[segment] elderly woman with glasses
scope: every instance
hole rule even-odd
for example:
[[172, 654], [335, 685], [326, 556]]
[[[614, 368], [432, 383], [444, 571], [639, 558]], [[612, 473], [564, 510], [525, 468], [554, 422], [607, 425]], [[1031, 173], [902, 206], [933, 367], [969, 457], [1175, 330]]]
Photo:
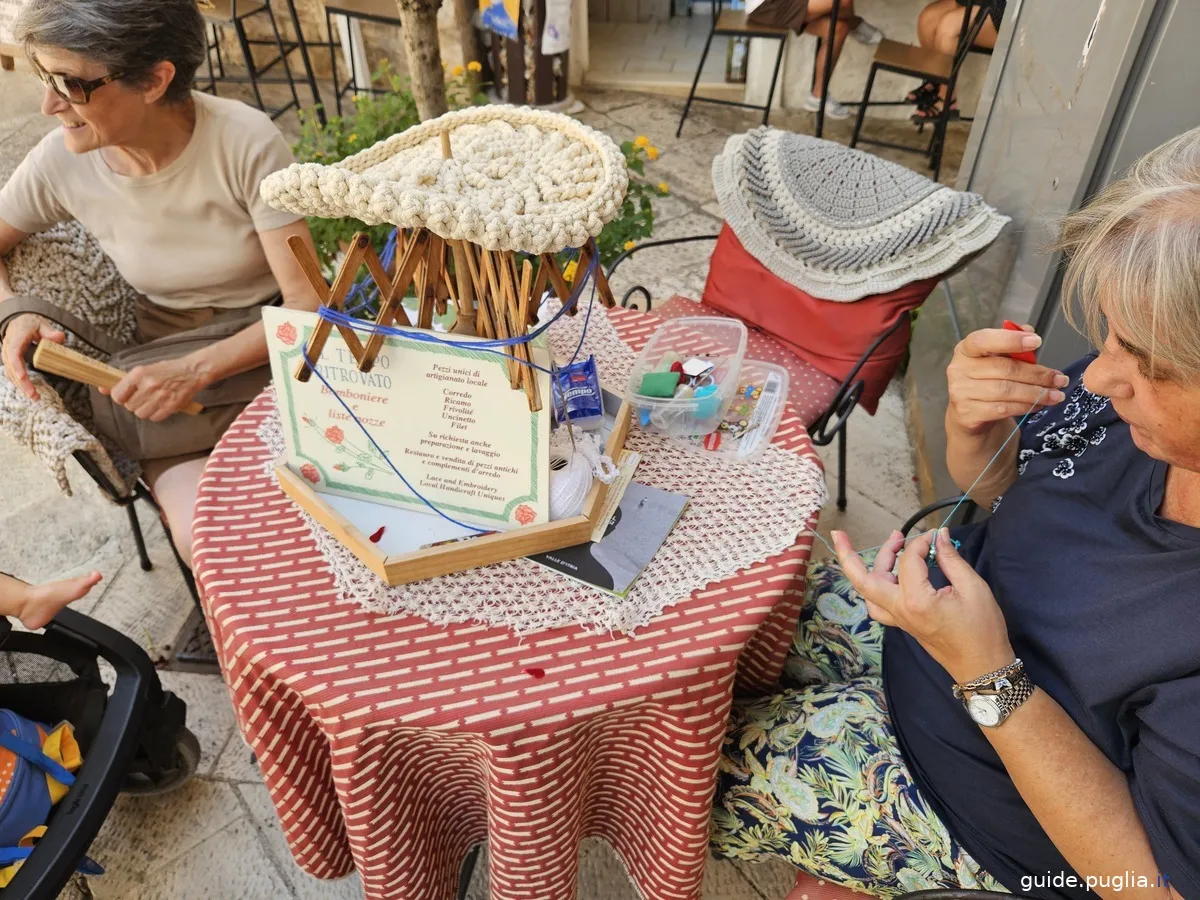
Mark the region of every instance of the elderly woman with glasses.
[[[28, 0], [15, 28], [45, 89], [41, 110], [61, 123], [32, 150], [0, 191], [0, 258], [23, 239], [62, 220], [75, 219], [93, 234], [127, 281], [142, 295], [136, 304], [137, 338], [140, 343], [200, 326], [231, 310], [243, 310], [282, 298], [283, 305], [314, 310], [318, 299], [286, 245], [293, 235], [311, 244], [308, 228], [301, 218], [269, 208], [259, 197], [259, 183], [267, 175], [294, 162], [287, 143], [265, 113], [240, 103], [194, 91], [194, 77], [207, 52], [205, 26], [194, 0]], [[141, 418], [160, 423], [185, 407], [206, 387], [265, 364], [267, 353], [263, 325], [251, 317], [243, 331], [189, 355], [133, 369], [111, 392], [112, 400]], [[206, 453], [146, 461], [143, 472], [164, 512], [181, 556], [190, 563], [192, 509]], [[3, 360], [8, 379], [33, 400], [38, 395], [25, 367], [28, 350], [39, 340], [62, 341], [65, 335], [44, 318], [25, 313], [10, 322], [3, 340]], [[14, 290], [0, 260], [0, 318]]]
[[981, 329], [962, 340], [948, 369], [947, 464], [954, 481], [993, 514], [984, 522], [905, 540], [897, 533], [865, 560], [839, 531], [833, 534], [839, 564], [819, 565], [812, 575], [787, 670], [791, 690], [735, 706], [723, 760], [712, 835], [718, 851], [742, 858], [775, 853], [814, 874], [854, 885], [880, 897], [934, 887], [1002, 888], [1039, 898], [1200, 898], [1200, 130], [1196, 128], [1150, 153], [1063, 224], [1059, 246], [1068, 256], [1063, 302], [1097, 350], [1061, 371], [1022, 358], [1041, 343], [1032, 332]]

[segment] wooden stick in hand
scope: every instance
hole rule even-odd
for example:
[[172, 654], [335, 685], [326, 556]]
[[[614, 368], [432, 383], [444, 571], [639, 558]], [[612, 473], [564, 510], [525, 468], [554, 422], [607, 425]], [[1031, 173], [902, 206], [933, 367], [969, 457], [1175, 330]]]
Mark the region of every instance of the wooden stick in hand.
[[[44, 340], [37, 344], [33, 358], [34, 365], [38, 370], [89, 385], [110, 390], [126, 376], [125, 372], [55, 342]], [[192, 402], [180, 410], [185, 414], [197, 416], [203, 409], [203, 405]]]

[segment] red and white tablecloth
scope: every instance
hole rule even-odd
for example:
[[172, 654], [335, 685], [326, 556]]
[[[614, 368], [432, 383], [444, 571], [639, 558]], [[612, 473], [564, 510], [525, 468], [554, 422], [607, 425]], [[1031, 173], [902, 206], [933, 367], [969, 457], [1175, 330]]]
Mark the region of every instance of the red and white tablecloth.
[[[466, 623], [443, 629], [416, 617], [379, 617], [339, 598], [307, 525], [265, 471], [267, 452], [256, 435], [273, 402], [268, 393], [251, 404], [219, 443], [205, 470], [196, 507], [194, 557], [207, 617], [242, 731], [256, 754], [294, 857], [303, 869], [317, 878], [337, 878], [358, 869], [367, 898], [453, 898], [459, 867], [470, 846], [488, 840], [491, 896], [497, 900], [575, 897], [580, 838], [599, 835], [615, 848], [644, 897], [698, 899], [706, 857], [710, 807], [720, 746], [734, 685], [745, 691], [767, 690], [780, 672], [798, 612], [812, 539], [676, 604], [636, 634], [593, 634], [571, 626], [517, 638], [507, 630]], [[659, 322], [654, 317], [619, 309], [609, 313], [623, 340], [639, 350]], [[789, 408], [774, 441], [778, 447], [817, 460], [803, 426]]]

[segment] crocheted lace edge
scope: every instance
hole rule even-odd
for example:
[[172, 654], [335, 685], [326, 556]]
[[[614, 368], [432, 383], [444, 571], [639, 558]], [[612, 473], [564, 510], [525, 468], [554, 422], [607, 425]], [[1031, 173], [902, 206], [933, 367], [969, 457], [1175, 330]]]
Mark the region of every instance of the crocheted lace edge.
[[837, 302], [853, 302], [873, 295], [890, 292], [912, 282], [944, 274], [966, 257], [988, 246], [1011, 219], [981, 201], [980, 215], [967, 217], [937, 235], [935, 239], [889, 261], [886, 265], [850, 272], [832, 272], [815, 269], [780, 248], [759, 225], [742, 199], [734, 170], [735, 156], [743, 136], [735, 134], [726, 144], [725, 151], [714, 159], [712, 167], [713, 184], [726, 221], [745, 249], [777, 277], [817, 298]]
[[[295, 214], [325, 218], [353, 217], [371, 225], [389, 224], [404, 228], [426, 228], [447, 240], [465, 240], [489, 250], [542, 254], [582, 246], [618, 214], [628, 188], [629, 177], [623, 153], [611, 137], [564, 114], [521, 107], [495, 105], [454, 111], [419, 124], [334, 164], [296, 163], [266, 177], [260, 185], [260, 196], [271, 207]], [[587, 144], [604, 163], [605, 176], [589, 199], [560, 204], [554, 213], [512, 216], [506, 228], [487, 230], [483, 224], [493, 211], [480, 209], [472, 200], [443, 196], [435, 212], [422, 203], [420, 210], [403, 216], [397, 213], [405, 196], [398, 184], [360, 173], [402, 151], [411, 149], [437, 138], [442, 131], [449, 131], [453, 143], [453, 129], [462, 125], [481, 124], [502, 119], [517, 127], [530, 124], [564, 132]], [[393, 213], [387, 217], [377, 213], [371, 206], [380, 201]]]

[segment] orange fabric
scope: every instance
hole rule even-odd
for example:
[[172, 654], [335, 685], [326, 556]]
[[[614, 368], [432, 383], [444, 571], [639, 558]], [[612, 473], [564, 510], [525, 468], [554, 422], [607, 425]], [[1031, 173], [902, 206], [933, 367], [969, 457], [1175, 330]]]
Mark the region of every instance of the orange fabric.
[[937, 284], [937, 277], [915, 281], [891, 293], [870, 296], [853, 302], [835, 302], [814, 297], [772, 274], [745, 250], [727, 223], [723, 228], [714, 250], [702, 302], [766, 331], [815, 368], [840, 382], [845, 378], [876, 337], [904, 316], [904, 324], [879, 348], [858, 375], [866, 382], [860, 404], [871, 414], [875, 414], [879, 400], [905, 354], [910, 334], [907, 313], [921, 304]]

